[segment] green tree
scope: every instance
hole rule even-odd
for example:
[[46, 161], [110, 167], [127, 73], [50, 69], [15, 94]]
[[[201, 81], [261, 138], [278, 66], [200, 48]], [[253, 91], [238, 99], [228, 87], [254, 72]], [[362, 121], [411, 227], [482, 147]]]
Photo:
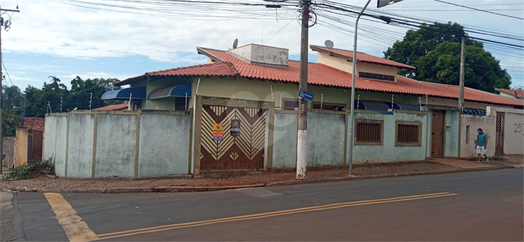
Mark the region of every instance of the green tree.
[[26, 116], [29, 117], [43, 117], [43, 114], [45, 114], [46, 107], [43, 101], [42, 102], [42, 97], [43, 95], [42, 90], [35, 87], [29, 85], [24, 91], [25, 96], [26, 100]]
[[2, 109], [3, 107], [2, 114], [2, 131], [3, 136], [7, 137], [11, 137], [16, 135], [16, 129], [20, 124], [20, 111], [22, 107], [23, 98], [24, 98], [20, 90], [17, 86], [5, 86], [4, 84], [2, 91]]
[[479, 42], [467, 38], [467, 34], [464, 32], [463, 27], [456, 23], [452, 23], [444, 24], [436, 23], [433, 25], [422, 25], [419, 30], [409, 30], [402, 41], [398, 41], [384, 53], [386, 58], [395, 61], [414, 66], [417, 69], [411, 70], [399, 70], [399, 74], [422, 81], [450, 84], [458, 85], [459, 79], [460, 57], [460, 44], [462, 36], [466, 37], [465, 57], [465, 86], [486, 91], [493, 92], [495, 88], [509, 88], [511, 78], [507, 72], [500, 67], [500, 63], [488, 52], [483, 49], [483, 44]]
[[112, 84], [105, 81], [105, 79], [90, 79], [84, 80], [77, 76], [76, 78], [71, 81], [71, 90], [67, 99], [68, 107], [80, 109], [89, 110], [89, 103], [92, 93], [91, 108], [93, 109], [107, 105], [105, 101], [101, 99], [102, 95], [109, 89]]
[[20, 89], [16, 86], [8, 86], [4, 85], [2, 91], [2, 107], [5, 109], [13, 108], [17, 107], [21, 107], [24, 98], [22, 93]]
[[18, 108], [11, 108], [9, 109], [3, 109], [2, 112], [2, 135], [5, 137], [12, 137], [16, 135], [16, 128], [20, 126], [20, 113]]
[[42, 90], [32, 86], [28, 86], [24, 91], [26, 100], [26, 117], [44, 117], [47, 112], [49, 112], [49, 105], [52, 112], [65, 112], [74, 110], [75, 108], [79, 110], [89, 110], [89, 104], [91, 93], [92, 95], [92, 109], [118, 102], [112, 101], [105, 101], [101, 99], [102, 95], [107, 91], [118, 88], [112, 86], [119, 79], [111, 78], [106, 79], [102, 78], [97, 78], [84, 80], [78, 76], [71, 80], [71, 88], [69, 91], [59, 78], [50, 75], [51, 82], [47, 83], [45, 81]]
[[58, 77], [50, 76], [52, 82], [48, 83], [44, 82], [43, 88], [41, 90], [31, 86], [28, 86], [25, 91], [26, 101], [26, 117], [44, 117], [47, 112], [49, 112], [49, 107], [52, 112], [60, 112], [60, 106], [62, 98], [64, 102], [64, 104], [69, 92], [66, 87]]

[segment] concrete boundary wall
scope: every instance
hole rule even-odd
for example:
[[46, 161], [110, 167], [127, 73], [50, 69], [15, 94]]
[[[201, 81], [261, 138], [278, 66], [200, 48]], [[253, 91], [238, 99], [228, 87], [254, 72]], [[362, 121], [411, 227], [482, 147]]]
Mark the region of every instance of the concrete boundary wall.
[[496, 125], [496, 118], [489, 116], [483, 116], [461, 115], [461, 121], [460, 158], [471, 158], [477, 156], [475, 147], [475, 141], [478, 133], [477, 129], [481, 127], [488, 136], [488, 144], [486, 154], [491, 157], [495, 155], [495, 147]]
[[[384, 128], [382, 145], [355, 145], [353, 158], [354, 164], [408, 161], [418, 161], [425, 160], [427, 156], [427, 112], [407, 111], [397, 111], [390, 114], [368, 111], [356, 111], [355, 119], [382, 120]], [[308, 156], [307, 161], [308, 167], [337, 166], [343, 166], [348, 165], [349, 154], [349, 126], [347, 112], [319, 111], [308, 112]], [[277, 110], [275, 116], [273, 162], [273, 169], [295, 169], [296, 155], [297, 129], [297, 111], [287, 111]], [[396, 146], [396, 122], [406, 122], [421, 123], [421, 129], [420, 146]]]
[[[487, 115], [496, 118], [498, 112], [504, 113], [504, 140], [503, 153], [508, 155], [517, 154], [524, 155], [524, 110], [520, 109], [515, 109], [492, 107], [487, 107]], [[492, 144], [495, 145], [495, 139], [492, 139]]]
[[[400, 161], [420, 161], [425, 160], [427, 156], [426, 152], [427, 130], [427, 112], [404, 112], [395, 112], [392, 114], [387, 114], [368, 112], [357, 112], [354, 119], [383, 120], [383, 145], [355, 145], [353, 150], [354, 154], [353, 159], [353, 164], [372, 163], [397, 162]], [[415, 124], [421, 123], [420, 131], [421, 135], [420, 140], [420, 144], [415, 146], [396, 146], [396, 128], [398, 122], [407, 122]]]
[[57, 175], [62, 177], [81, 178], [131, 177], [149, 177], [187, 174], [189, 170], [189, 159], [190, 143], [189, 139], [191, 116], [185, 112], [159, 111], [117, 112], [111, 111], [80, 111], [64, 114], [52, 114], [46, 116], [46, 129], [44, 139], [44, 159], [53, 158]]
[[[53, 114], [46, 117], [44, 158], [53, 158], [58, 175], [63, 177], [80, 178], [129, 177], [150, 177], [187, 174], [193, 171], [191, 159], [195, 152], [191, 138], [193, 118], [188, 112], [158, 111], [141, 111], [135, 112], [81, 111], [64, 114]], [[383, 120], [383, 145], [356, 145], [354, 149], [354, 164], [425, 160], [427, 153], [426, 149], [427, 137], [427, 112], [413, 111], [397, 111], [387, 114], [369, 111], [357, 111], [355, 119]], [[348, 166], [348, 137], [349, 133], [348, 112], [341, 112], [312, 110], [308, 115], [308, 167], [339, 166]], [[296, 160], [297, 124], [297, 111], [274, 110], [269, 112], [266, 139], [266, 150], [266, 169], [294, 169]], [[420, 124], [420, 144], [415, 146], [396, 146], [396, 126], [398, 122], [408, 122]]]

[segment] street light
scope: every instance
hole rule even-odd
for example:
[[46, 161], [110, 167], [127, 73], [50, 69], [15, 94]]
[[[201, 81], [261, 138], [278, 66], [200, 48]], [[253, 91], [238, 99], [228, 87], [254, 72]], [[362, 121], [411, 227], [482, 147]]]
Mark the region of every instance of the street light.
[[377, 0], [377, 8], [380, 8], [386, 6], [402, 1], [403, 0]]
[[[361, 16], [372, 0], [368, 0], [365, 6], [361, 11], [358, 16], [355, 23], [354, 40], [354, 46], [352, 63], [352, 78], [351, 95], [350, 118], [349, 123], [350, 121], [350, 146], [349, 150], [350, 154], [349, 159], [349, 174], [353, 173], [352, 172], [353, 155], [354, 139], [354, 134], [355, 130], [354, 123], [354, 106], [355, 98], [354, 100], [355, 92], [355, 81], [356, 77], [357, 49], [357, 39], [358, 23]], [[377, 8], [387, 6], [401, 1], [403, 0], [377, 0]], [[388, 23], [392, 20], [388, 20], [390, 21], [387, 21]]]

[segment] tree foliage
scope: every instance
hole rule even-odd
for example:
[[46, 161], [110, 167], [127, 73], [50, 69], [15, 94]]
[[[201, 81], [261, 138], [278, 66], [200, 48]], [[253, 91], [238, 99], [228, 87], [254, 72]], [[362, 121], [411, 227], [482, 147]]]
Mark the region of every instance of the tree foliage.
[[113, 86], [113, 83], [119, 80], [112, 78], [107, 79], [101, 78], [90, 79], [84, 80], [78, 76], [71, 81], [71, 89], [69, 90], [58, 77], [50, 76], [50, 83], [44, 82], [42, 89], [32, 86], [28, 86], [23, 92], [16, 86], [3, 86], [2, 93], [2, 101], [3, 115], [2, 128], [3, 136], [7, 137], [16, 135], [16, 128], [20, 126], [21, 122], [21, 114], [24, 109], [26, 117], [44, 117], [47, 112], [64, 112], [72, 110], [76, 108], [79, 110], [85, 110], [89, 109], [89, 101], [92, 93], [92, 100], [91, 107], [92, 109], [107, 105], [117, 103], [114, 101], [108, 101], [101, 100], [101, 96], [107, 91], [119, 88]]
[[399, 74], [422, 81], [432, 82], [456, 85], [459, 83], [461, 42], [462, 36], [466, 37], [465, 46], [465, 86], [490, 92], [494, 92], [496, 88], [509, 88], [511, 78], [507, 72], [501, 68], [498, 60], [494, 58], [491, 54], [483, 49], [483, 43], [469, 39], [462, 26], [456, 23], [452, 23], [444, 24], [436, 23], [433, 25], [421, 25], [419, 30], [409, 30], [402, 41], [398, 41], [384, 53], [387, 59], [414, 66], [417, 69], [411, 70], [399, 70]]
[[70, 82], [71, 88], [69, 89], [63, 84], [59, 78], [50, 75], [51, 82], [45, 82], [41, 90], [32, 86], [28, 86], [24, 91], [26, 99], [26, 116], [31, 117], [44, 117], [47, 112], [67, 112], [75, 109], [88, 111], [91, 99], [91, 109], [93, 109], [114, 103], [112, 102], [107, 102], [101, 99], [101, 96], [107, 91], [115, 89], [112, 84], [114, 82], [119, 80], [112, 78], [106, 79], [102, 78], [88, 79], [85, 80], [77, 76]]
[[5, 137], [11, 137], [16, 135], [16, 129], [19, 125], [20, 121], [20, 113], [22, 109], [23, 96], [21, 91], [18, 87], [14, 86], [5, 86], [5, 84], [2, 88], [2, 135]]

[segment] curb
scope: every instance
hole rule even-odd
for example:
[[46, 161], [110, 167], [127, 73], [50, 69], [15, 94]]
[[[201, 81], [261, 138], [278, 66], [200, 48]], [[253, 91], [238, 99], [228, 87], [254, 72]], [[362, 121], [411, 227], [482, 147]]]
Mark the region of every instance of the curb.
[[265, 187], [267, 184], [254, 184], [252, 185], [231, 186], [209, 187], [163, 187], [141, 188], [137, 187], [117, 188], [107, 188], [85, 189], [60, 190], [48, 189], [29, 189], [28, 187], [11, 189], [0, 188], [1, 191], [6, 192], [39, 192], [44, 193], [48, 192], [67, 193], [162, 193], [185, 192], [197, 192], [216, 191], [237, 189], [248, 188]]
[[500, 166], [498, 167], [487, 167], [466, 169], [462, 168], [458, 168], [457, 170], [439, 171], [433, 171], [409, 173], [397, 174], [372, 175], [362, 176], [349, 175], [344, 177], [324, 178], [309, 179], [303, 180], [297, 180], [273, 182], [249, 185], [231, 186], [203, 187], [159, 187], [141, 188], [137, 187], [117, 188], [76, 189], [68, 190], [40, 189], [31, 189], [27, 187], [13, 188], [15, 189], [0, 188], [1, 191], [6, 192], [39, 192], [43, 193], [47, 192], [66, 193], [165, 193], [188, 192], [199, 192], [218, 191], [251, 188], [270, 187], [305, 184], [330, 182], [354, 180], [359, 180], [381, 178], [403, 177], [407, 176], [430, 175], [446, 174], [451, 173], [468, 172], [494, 170], [514, 168], [521, 168], [517, 166]]

